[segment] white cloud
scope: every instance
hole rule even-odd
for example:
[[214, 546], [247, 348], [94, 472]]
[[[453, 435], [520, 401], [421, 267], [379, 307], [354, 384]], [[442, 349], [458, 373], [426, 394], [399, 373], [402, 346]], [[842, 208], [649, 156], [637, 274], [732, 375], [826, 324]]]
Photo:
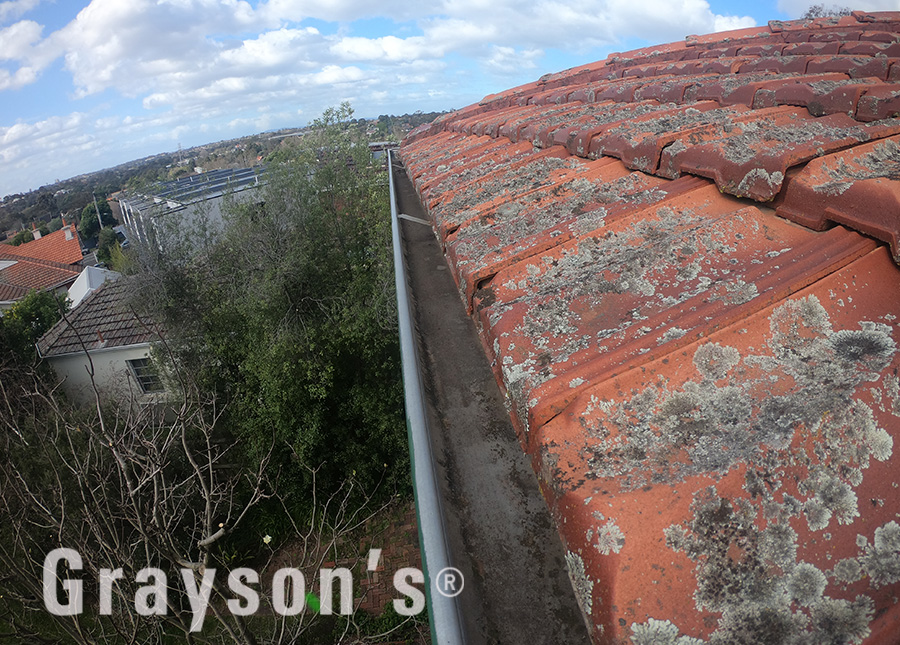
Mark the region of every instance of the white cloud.
[[[520, 71], [535, 68], [541, 50], [611, 46], [620, 38], [636, 37], [658, 42], [721, 29], [748, 26], [752, 19], [712, 14], [707, 0], [646, 0], [642, 4], [627, 0], [549, 0], [524, 7], [512, 0], [446, 0], [433, 4], [392, 1], [376, 5], [364, 0], [268, 0], [255, 9], [244, 0], [94, 0], [67, 26], [40, 41], [41, 25], [26, 20], [3, 30], [4, 56], [21, 61], [21, 69], [0, 77], [0, 88], [20, 87], [34, 80], [50, 62], [61, 55], [72, 77], [77, 97], [85, 97], [110, 88], [127, 97], [143, 97], [146, 108], [175, 103], [193, 93], [212, 98], [258, 86], [256, 79], [320, 69], [325, 80], [341, 62], [377, 67], [426, 59], [437, 59], [452, 53], [477, 59], [491, 72]], [[325, 37], [314, 28], [287, 24], [308, 17], [326, 20], [344, 20], [375, 15], [399, 19], [420, 13], [420, 33], [401, 38], [395, 35], [368, 37], [346, 34]], [[235, 38], [250, 31], [258, 35]]]
[[304, 19], [313, 18], [328, 21], [340, 21], [344, 22], [373, 17], [387, 17], [397, 20], [408, 20], [422, 15], [427, 11], [434, 11], [435, 7], [422, 2], [410, 2], [406, 0], [382, 0], [376, 3], [369, 0], [269, 0], [259, 5], [257, 13], [262, 24], [271, 25], [278, 25], [288, 21], [298, 22]]
[[732, 16], [720, 16], [716, 15], [714, 19], [714, 27], [713, 31], [718, 32], [748, 28], [756, 26], [755, 20], [747, 16], [742, 17]]
[[[359, 113], [367, 116], [374, 108], [394, 112], [461, 107], [485, 94], [527, 81], [547, 70], [545, 52], [582, 53], [588, 63], [634, 38], [660, 43], [717, 30], [750, 26], [750, 18], [716, 14], [706, 0], [546, 0], [530, 3], [513, 0], [433, 0], [429, 2], [339, 0], [93, 0], [66, 25], [51, 34], [36, 20], [20, 20], [0, 29], [0, 92], [43, 82], [40, 74], [56, 60], [70, 76], [73, 88], [57, 86], [57, 94], [74, 91], [75, 105], [96, 105], [95, 96], [105, 91], [104, 102], [126, 97], [133, 113], [113, 112], [114, 107], [82, 108], [91, 114], [79, 122], [60, 116], [26, 125], [28, 114], [18, 115], [23, 122], [0, 130], [0, 138], [17, 138], [4, 148], [0, 179], [11, 182], [8, 168], [39, 159], [47, 169], [74, 156], [57, 152], [79, 150], [106, 166], [112, 162], [99, 157], [99, 149], [118, 156], [132, 150], [148, 155], [147, 141], [172, 141], [174, 137], [196, 138], [198, 131], [227, 138], [252, 130], [301, 124], [299, 115], [313, 115], [345, 98], [353, 99]], [[0, 1], [0, 25], [15, 21], [38, 5], [39, 0]], [[312, 18], [337, 24], [318, 30], [303, 21]], [[9, 92], [0, 99], [10, 105], [16, 95]], [[360, 18], [379, 19], [358, 24]]]
[[67, 155], [59, 155], [60, 150], [84, 149], [91, 141], [91, 137], [85, 134], [82, 127], [85, 122], [85, 114], [76, 112], [65, 116], [53, 117], [30, 124], [20, 122], [8, 127], [0, 127], [0, 160], [22, 168], [36, 157], [48, 163], [62, 163]]
[[331, 46], [330, 51], [341, 59], [351, 61], [411, 61], [423, 58], [439, 57], [443, 53], [432, 46], [425, 37], [416, 36], [405, 39], [401, 39], [394, 36], [375, 38], [349, 37], [341, 38]]
[[20, 21], [0, 30], [0, 61], [7, 60], [25, 60], [29, 58], [34, 44], [41, 38], [42, 26], [32, 20]]
[[316, 63], [307, 57], [310, 50], [325, 47], [325, 41], [315, 28], [291, 29], [283, 28], [278, 30], [262, 33], [257, 38], [244, 40], [240, 46], [231, 48], [221, 52], [214, 60], [213, 67], [220, 69], [242, 70], [255, 75], [269, 73], [276, 70], [295, 71], [297, 66], [308, 67], [315, 67]]
[[[516, 28], [522, 26], [514, 23], [506, 25], [502, 30], [499, 26], [504, 22], [501, 16], [493, 14], [473, 23], [470, 19], [450, 18], [439, 18], [428, 20], [423, 28], [427, 39], [443, 53], [450, 51], [462, 51], [471, 47], [484, 47], [491, 43], [499, 42], [505, 44], [512, 38]], [[504, 13], [501, 9], [498, 13]]]
[[355, 82], [363, 80], [366, 77], [362, 70], [354, 66], [342, 67], [335, 65], [327, 65], [319, 72], [312, 75], [311, 79], [315, 84], [322, 85], [330, 85], [334, 84]]
[[520, 50], [513, 47], [499, 46], [494, 46], [492, 56], [485, 62], [488, 69], [494, 73], [501, 74], [514, 74], [526, 70], [535, 69], [537, 66], [535, 61], [543, 56], [543, 51], [539, 49], [532, 49]]
[[32, 10], [40, 4], [40, 0], [11, 0], [13, 1], [0, 2], [0, 24], [17, 18]]
[[34, 82], [38, 76], [38, 72], [34, 68], [28, 67], [21, 67], [11, 74], [8, 70], [0, 68], [0, 91], [9, 89], [14, 90], [19, 89]]

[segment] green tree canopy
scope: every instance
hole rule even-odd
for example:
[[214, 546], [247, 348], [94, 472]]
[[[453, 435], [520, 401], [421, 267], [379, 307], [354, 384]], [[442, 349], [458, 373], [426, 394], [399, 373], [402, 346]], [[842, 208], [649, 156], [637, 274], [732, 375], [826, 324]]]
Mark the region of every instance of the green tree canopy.
[[68, 309], [67, 297], [58, 295], [48, 291], [33, 290], [13, 305], [0, 320], [0, 340], [4, 346], [4, 350], [10, 352], [20, 360], [29, 361], [36, 357], [35, 342], [61, 318], [61, 313]]
[[[86, 239], [92, 238], [97, 235], [100, 230], [100, 222], [93, 201], [84, 207], [81, 214], [81, 218], [78, 229], [81, 236]], [[106, 200], [102, 199], [97, 201], [104, 226], [115, 226], [117, 223], [112, 214], [111, 208]]]
[[16, 246], [23, 244], [27, 242], [33, 241], [34, 237], [32, 232], [29, 229], [20, 231], [12, 238], [11, 243]]
[[349, 125], [352, 111], [347, 104], [327, 110], [303, 138], [271, 156], [264, 189], [255, 199], [233, 200], [224, 232], [215, 243], [155, 257], [153, 270], [144, 276], [155, 281], [141, 290], [143, 300], [165, 313], [167, 328], [181, 334], [179, 355], [202, 382], [228, 400], [227, 426], [242, 439], [251, 460], [259, 457], [274, 440], [287, 449], [282, 456], [282, 471], [302, 497], [310, 467], [318, 468], [318, 484], [336, 486], [352, 473], [370, 489], [381, 484], [386, 492], [408, 486], [408, 452], [402, 402], [393, 279], [387, 182], [380, 165], [372, 163], [364, 132]]
[[111, 257], [113, 248], [119, 246], [119, 241], [115, 231], [108, 227], [100, 230], [98, 237], [97, 259], [108, 264], [111, 262]]

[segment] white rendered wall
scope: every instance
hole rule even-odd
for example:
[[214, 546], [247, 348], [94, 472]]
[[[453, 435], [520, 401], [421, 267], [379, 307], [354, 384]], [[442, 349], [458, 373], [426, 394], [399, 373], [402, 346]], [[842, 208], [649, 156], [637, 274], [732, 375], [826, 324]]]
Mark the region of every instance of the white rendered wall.
[[[143, 393], [126, 361], [136, 359], [150, 357], [150, 344], [143, 344], [117, 348], [94, 350], [89, 353], [95, 373], [94, 380], [102, 395], [113, 396], [123, 403], [133, 396], [137, 403], [153, 402], [158, 395], [148, 395]], [[83, 353], [47, 358], [62, 383], [63, 389], [72, 399], [81, 403], [91, 403], [95, 400], [87, 367], [89, 362]]]

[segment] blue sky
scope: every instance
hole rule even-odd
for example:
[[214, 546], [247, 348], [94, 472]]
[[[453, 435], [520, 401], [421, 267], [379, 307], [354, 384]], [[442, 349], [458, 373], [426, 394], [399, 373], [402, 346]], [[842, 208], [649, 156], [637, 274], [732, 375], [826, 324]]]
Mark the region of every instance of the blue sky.
[[[605, 58], [611, 52], [682, 39], [686, 35], [765, 24], [768, 20], [799, 17], [812, 0], [764, 0], [752, 3], [713, 0], [385, 0], [133, 0], [0, 0], [0, 196], [31, 190], [48, 183], [153, 154], [273, 129], [305, 125], [325, 108], [348, 99], [360, 117], [460, 108], [490, 94], [565, 68]], [[869, 0], [854, 7], [869, 10], [900, 8], [900, 0]]]

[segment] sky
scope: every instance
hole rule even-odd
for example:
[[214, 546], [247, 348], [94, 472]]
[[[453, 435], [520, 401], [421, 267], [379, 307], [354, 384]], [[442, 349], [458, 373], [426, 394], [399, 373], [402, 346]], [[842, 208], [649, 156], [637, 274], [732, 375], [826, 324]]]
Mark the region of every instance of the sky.
[[[0, 197], [155, 154], [275, 129], [304, 126], [328, 107], [350, 100], [357, 117], [459, 109], [489, 94], [535, 80], [543, 74], [607, 58], [608, 53], [679, 40], [686, 36], [766, 24], [767, 20], [798, 18], [813, 0], [543, 0], [91, 0], [0, 0]], [[853, 7], [868, 10], [900, 10], [900, 0], [865, 0]]]

